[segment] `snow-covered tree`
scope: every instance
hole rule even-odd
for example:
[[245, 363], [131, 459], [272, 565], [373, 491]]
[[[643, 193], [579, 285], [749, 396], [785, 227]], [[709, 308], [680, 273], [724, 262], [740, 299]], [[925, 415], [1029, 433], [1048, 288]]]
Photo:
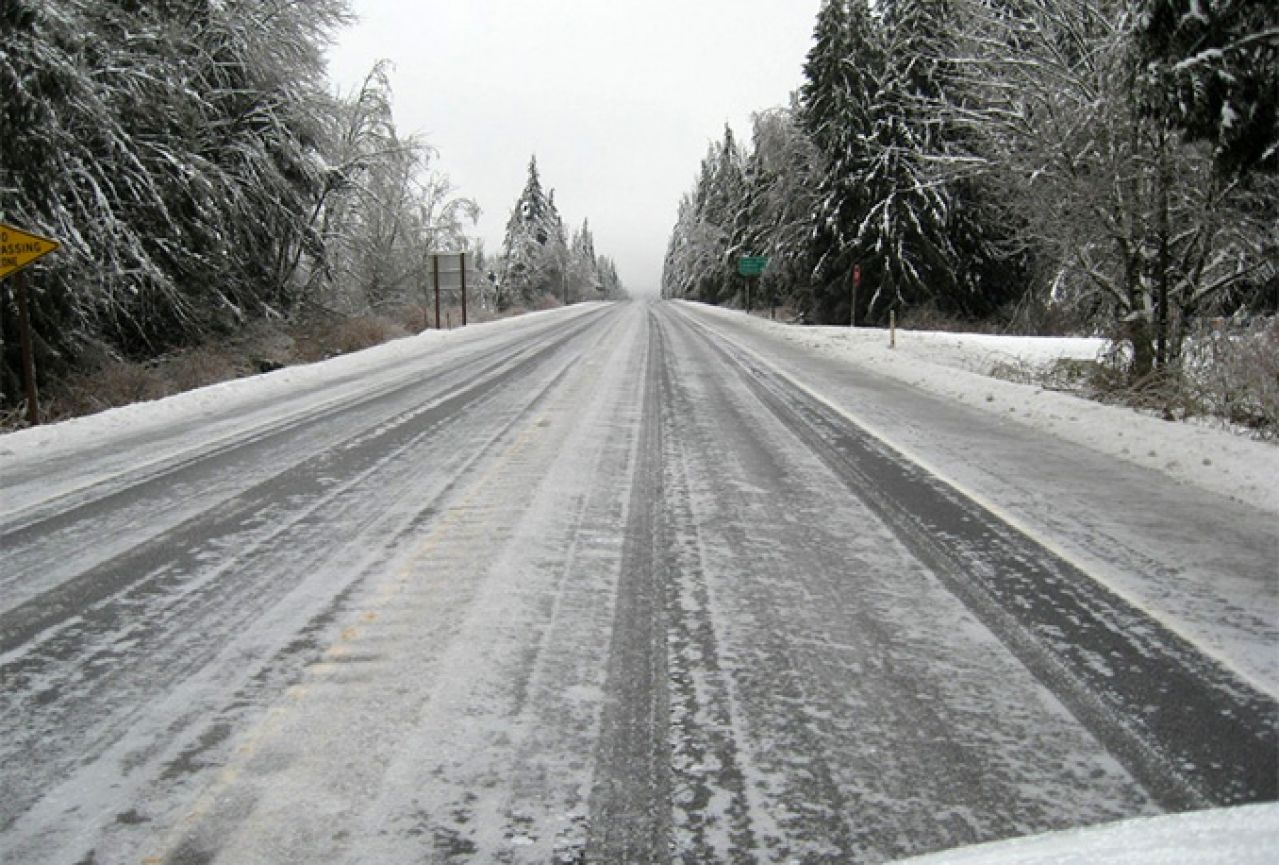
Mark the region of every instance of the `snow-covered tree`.
[[590, 299], [596, 297], [602, 290], [598, 270], [598, 262], [593, 239], [588, 220], [584, 220], [581, 226], [573, 235], [570, 250], [569, 276], [568, 283], [571, 298]]
[[733, 240], [745, 191], [744, 156], [730, 127], [726, 126], [722, 140], [710, 144], [701, 165], [697, 181], [690, 195], [681, 203], [678, 220], [670, 242], [663, 277], [663, 291], [667, 296], [688, 297], [711, 303], [723, 303], [732, 299], [738, 283], [732, 258], [740, 251], [734, 247]]
[[[308, 300], [349, 312], [401, 302], [416, 291], [427, 253], [437, 246], [461, 248], [466, 221], [475, 217], [475, 203], [455, 195], [424, 143], [395, 134], [386, 68], [379, 64], [353, 99], [334, 98], [325, 77], [324, 50], [334, 29], [348, 19], [348, 0], [168, 0], [164, 3], [4, 0], [0, 13], [0, 218], [63, 241], [61, 252], [43, 263], [33, 299], [41, 372], [58, 372], [57, 363], [73, 363], [84, 346], [141, 358], [233, 331], [256, 318], [289, 315]], [[10, 360], [6, 357], [0, 401], [13, 392]]]
[[1272, 0], [1142, 0], [1136, 30], [1137, 41], [1144, 69], [1145, 96], [1155, 111], [1168, 118], [1195, 139], [1212, 142], [1219, 165], [1230, 171], [1256, 169], [1279, 172], [1279, 5]]
[[923, 302], [936, 303], [955, 293], [955, 277], [963, 272], [950, 232], [957, 203], [928, 158], [942, 149], [942, 135], [933, 106], [943, 99], [947, 43], [938, 17], [946, 13], [945, 1], [894, 0], [884, 5], [885, 62], [880, 87], [872, 98], [869, 162], [855, 180], [865, 192], [867, 208], [852, 244], [868, 286], [858, 312], [871, 320], [883, 319], [890, 307], [899, 308]]
[[286, 310], [298, 297], [289, 272], [299, 244], [307, 243], [316, 194], [324, 185], [323, 120], [328, 104], [322, 51], [332, 29], [346, 17], [346, 0], [317, 0], [306, 5], [265, 0], [229, 0], [216, 4], [187, 0], [164, 3], [84, 3], [71, 0], [8, 0], [0, 6], [0, 141], [0, 205], [5, 219], [63, 240], [63, 250], [46, 265], [35, 305], [40, 342], [71, 358], [83, 342], [96, 339], [126, 354], [147, 354], [241, 324], [253, 316]]
[[330, 142], [326, 149], [327, 181], [315, 209], [315, 229], [318, 239], [309, 280], [312, 294], [331, 308], [348, 312], [360, 312], [423, 302], [428, 297], [430, 256], [434, 251], [464, 249], [468, 244], [464, 230], [478, 217], [478, 207], [472, 200], [456, 195], [448, 177], [433, 168], [434, 150], [415, 137], [401, 138], [394, 123], [387, 63], [378, 63], [355, 94], [335, 104]]
[[569, 238], [555, 199], [554, 190], [544, 192], [535, 157], [529, 163], [527, 180], [508, 221], [501, 264], [494, 279], [499, 309], [518, 303], [534, 305], [551, 296], [567, 303], [597, 295], [601, 291], [617, 296], [622, 289], [614, 271], [605, 275], [602, 264], [606, 259], [596, 254], [594, 239], [587, 221]]
[[626, 289], [619, 275], [615, 264], [610, 257], [601, 255], [597, 260], [596, 270], [599, 275], [600, 285], [599, 290], [606, 299], [619, 300], [626, 297]]
[[747, 189], [739, 219], [736, 245], [752, 254], [764, 255], [770, 264], [760, 281], [763, 294], [767, 300], [806, 310], [813, 306], [809, 245], [823, 162], [811, 140], [798, 124], [796, 106], [757, 113], [753, 118], [752, 149], [746, 161], [745, 177]]
[[989, 315], [1021, 292], [1020, 256], [1006, 249], [1004, 219], [987, 204], [985, 192], [953, 167], [965, 165], [966, 133], [951, 117], [967, 103], [954, 63], [956, 44], [951, 0], [884, 0], [879, 4], [885, 59], [881, 85], [871, 103], [873, 131], [870, 143], [871, 162], [858, 179], [866, 193], [868, 209], [859, 226], [853, 249], [864, 275], [865, 290], [859, 304], [858, 317], [882, 321], [889, 307], [931, 306], [950, 314], [969, 316]]
[[532, 304], [540, 294], [553, 294], [556, 287], [554, 254], [557, 237], [562, 233], [558, 215], [548, 195], [543, 191], [535, 156], [530, 159], [526, 184], [514, 207], [508, 220], [503, 249], [503, 271], [500, 281], [509, 303], [518, 300]]
[[801, 88], [799, 120], [824, 160], [813, 221], [809, 253], [812, 264], [814, 315], [818, 321], [851, 320], [847, 286], [856, 260], [855, 243], [874, 200], [863, 182], [874, 162], [874, 101], [883, 79], [884, 55], [879, 32], [865, 0], [826, 0], [820, 9], [814, 35], [814, 44], [804, 64], [804, 83]]
[[957, 60], [966, 77], [969, 100], [954, 115], [968, 125], [985, 168], [984, 182], [995, 185], [1015, 209], [1020, 228], [1052, 268], [1050, 286], [1054, 302], [1086, 310], [1125, 347], [1134, 379], [1176, 364], [1182, 337], [1193, 318], [1229, 296], [1232, 289], [1275, 276], [1275, 215], [1254, 199], [1267, 192], [1214, 172], [1210, 148], [1184, 144], [1167, 124], [1142, 109], [1134, 49], [1138, 12], [1134, 0], [1023, 0], [1016, 4], [962, 0], [963, 44]]

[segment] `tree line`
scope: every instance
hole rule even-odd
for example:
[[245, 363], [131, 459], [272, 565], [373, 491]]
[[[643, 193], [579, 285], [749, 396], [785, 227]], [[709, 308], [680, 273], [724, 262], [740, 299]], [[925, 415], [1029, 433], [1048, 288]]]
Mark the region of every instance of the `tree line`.
[[932, 310], [953, 318], [1107, 333], [1125, 348], [1130, 375], [1137, 378], [1174, 367], [1190, 327], [1204, 316], [1275, 312], [1279, 303], [1279, 7], [1267, 0], [900, 0], [825, 0], [820, 7], [801, 85], [788, 106], [755, 114], [750, 147], [742, 147], [729, 127], [709, 148], [692, 189], [682, 197], [664, 263], [663, 294], [715, 303], [741, 303], [745, 287], [733, 264], [740, 255], [769, 256], [762, 293], [815, 323], [880, 324], [890, 315]]
[[555, 201], [554, 190], [544, 191], [535, 156], [530, 159], [526, 184], [508, 218], [502, 253], [490, 274], [498, 309], [517, 305], [532, 309], [552, 298], [566, 304], [582, 300], [620, 298], [625, 291], [612, 258], [596, 254], [594, 238], [587, 219], [569, 236]]
[[[286, 321], [312, 313], [328, 316], [379, 314], [426, 300], [432, 252], [467, 250], [481, 274], [492, 265], [465, 235], [480, 213], [475, 202], [457, 193], [427, 142], [396, 129], [388, 64], [378, 63], [353, 93], [335, 93], [328, 82], [324, 51], [351, 16], [347, 0], [6, 0], [0, 4], [0, 220], [60, 240], [62, 249], [39, 264], [33, 285], [32, 318], [41, 379], [57, 378], [102, 357], [143, 360], [241, 332], [256, 321]], [[519, 266], [503, 282], [526, 299], [552, 287], [582, 298], [621, 289], [610, 261], [595, 259], [587, 225], [568, 241], [555, 225], [539, 258], [517, 242]], [[15, 303], [0, 282], [0, 408], [17, 406], [22, 393]]]

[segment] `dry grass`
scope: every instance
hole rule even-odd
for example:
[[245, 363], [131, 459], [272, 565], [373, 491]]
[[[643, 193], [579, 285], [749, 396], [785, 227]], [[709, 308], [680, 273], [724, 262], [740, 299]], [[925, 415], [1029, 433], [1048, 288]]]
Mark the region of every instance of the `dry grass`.
[[205, 386], [237, 377], [245, 372], [247, 365], [244, 358], [232, 349], [205, 345], [195, 348], [173, 357], [158, 370], [165, 380], [168, 389], [172, 392], [180, 392]]
[[298, 326], [293, 333], [295, 346], [293, 360], [308, 363], [369, 348], [392, 339], [408, 335], [409, 331], [400, 323], [387, 316], [345, 317], [332, 316], [321, 320], [314, 319]]
[[97, 370], [56, 383], [43, 396], [42, 415], [47, 420], [57, 420], [94, 413], [118, 406], [161, 398], [171, 392], [164, 379], [154, 366], [121, 360], [110, 360], [100, 366]]

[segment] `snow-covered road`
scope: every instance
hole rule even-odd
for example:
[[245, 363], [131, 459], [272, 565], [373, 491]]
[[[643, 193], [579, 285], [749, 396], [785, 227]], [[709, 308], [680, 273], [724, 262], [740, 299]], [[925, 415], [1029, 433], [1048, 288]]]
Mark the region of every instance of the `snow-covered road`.
[[1278, 680], [1274, 514], [1082, 446], [849, 365], [746, 320], [684, 304], [593, 305], [420, 338], [306, 371], [286, 371], [102, 418], [0, 438], [0, 861], [51, 863], [486, 862], [880, 862], [966, 844], [1187, 807], [1274, 798]]

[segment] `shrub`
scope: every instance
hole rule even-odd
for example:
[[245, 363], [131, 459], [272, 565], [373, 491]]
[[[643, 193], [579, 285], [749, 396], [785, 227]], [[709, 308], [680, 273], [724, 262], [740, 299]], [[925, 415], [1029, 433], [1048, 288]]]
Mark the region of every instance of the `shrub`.
[[1184, 365], [1199, 400], [1204, 404], [1205, 412], [1253, 430], [1262, 438], [1279, 438], [1279, 315], [1241, 327], [1232, 328], [1220, 319], [1188, 341]]
[[113, 359], [105, 362], [94, 372], [56, 383], [50, 388], [41, 410], [46, 420], [54, 420], [94, 413], [118, 406], [161, 398], [168, 392], [162, 376], [153, 366], [131, 361]]
[[300, 360], [307, 362], [320, 360], [369, 348], [395, 338], [408, 335], [408, 331], [401, 325], [389, 318], [381, 316], [335, 316], [322, 320], [309, 322], [301, 326], [295, 336], [295, 352]]
[[237, 361], [231, 350], [205, 345], [183, 352], [171, 358], [162, 364], [159, 370], [166, 384], [166, 390], [173, 393], [186, 391], [238, 377], [245, 369], [244, 363]]

